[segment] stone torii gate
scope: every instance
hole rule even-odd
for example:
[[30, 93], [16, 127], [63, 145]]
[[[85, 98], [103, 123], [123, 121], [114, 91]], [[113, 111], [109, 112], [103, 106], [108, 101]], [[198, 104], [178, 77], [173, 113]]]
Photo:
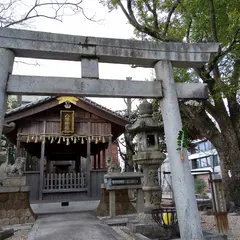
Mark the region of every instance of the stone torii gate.
[[[195, 68], [203, 66], [210, 58], [211, 54], [217, 52], [219, 44], [215, 43], [208, 44], [202, 43], [198, 44], [176, 43], [154, 43], [142, 41], [87, 37], [21, 30], [1, 28], [0, 33], [0, 137], [2, 132], [7, 94], [22, 95], [68, 95], [98, 97], [161, 98], [161, 109], [163, 117], [166, 139], [172, 174], [173, 187], [181, 235], [181, 239], [203, 239], [202, 231], [194, 191], [194, 186], [187, 157], [182, 161], [178, 150], [177, 141], [178, 133], [182, 128], [182, 124], [179, 110], [178, 99], [205, 99], [209, 96], [206, 84], [192, 83], [175, 83], [173, 76], [173, 67], [188, 68]], [[82, 78], [53, 77], [11, 75], [14, 57], [19, 57], [77, 61], [81, 61]], [[132, 81], [99, 79], [98, 62], [140, 65], [144, 67], [155, 68], [157, 81]]]

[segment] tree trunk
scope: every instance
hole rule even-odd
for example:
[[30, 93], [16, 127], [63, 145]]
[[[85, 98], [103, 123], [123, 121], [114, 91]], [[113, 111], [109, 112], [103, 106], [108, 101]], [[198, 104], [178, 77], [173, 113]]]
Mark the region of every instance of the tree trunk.
[[[234, 127], [231, 120], [230, 122], [228, 118], [221, 119], [221, 124], [219, 124], [221, 128], [221, 133], [215, 126], [206, 113], [204, 108], [198, 108], [190, 106], [186, 106], [182, 105], [183, 115], [184, 124], [190, 128], [193, 126], [198, 129], [202, 136], [207, 138], [213, 144], [217, 151], [219, 155], [222, 174], [224, 190], [225, 196], [227, 201], [233, 201], [236, 205], [240, 205], [240, 149], [238, 136]], [[224, 116], [224, 112], [221, 116], [223, 118]]]
[[128, 172], [132, 172], [134, 171], [133, 156], [134, 153], [132, 148], [133, 148], [132, 136], [128, 133], [126, 133], [124, 134], [126, 145], [126, 152], [125, 167], [125, 171]]
[[234, 141], [230, 141], [228, 145], [223, 148], [217, 148], [218, 154], [219, 154], [222, 173], [223, 182], [224, 190], [227, 202], [228, 201], [232, 201], [236, 204], [234, 205], [240, 206], [240, 156], [240, 152], [238, 144]]

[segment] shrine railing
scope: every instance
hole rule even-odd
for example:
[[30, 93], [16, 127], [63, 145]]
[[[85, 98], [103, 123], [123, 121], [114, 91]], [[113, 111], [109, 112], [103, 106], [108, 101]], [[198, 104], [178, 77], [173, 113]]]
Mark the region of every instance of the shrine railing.
[[44, 178], [43, 193], [65, 192], [74, 192], [87, 191], [86, 175], [84, 171], [79, 173], [61, 173], [63, 174], [49, 173], [45, 174]]

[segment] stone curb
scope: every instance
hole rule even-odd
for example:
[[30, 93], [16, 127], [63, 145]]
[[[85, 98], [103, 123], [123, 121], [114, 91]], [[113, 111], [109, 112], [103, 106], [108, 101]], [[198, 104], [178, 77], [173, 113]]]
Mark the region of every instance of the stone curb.
[[139, 233], [135, 233], [137, 234], [133, 234], [135, 235], [135, 239], [138, 240], [149, 240], [151, 239]]
[[32, 223], [23, 223], [25, 224], [20, 224], [8, 225], [2, 226], [3, 230], [9, 229], [11, 228], [15, 230], [13, 231], [24, 230], [31, 230], [34, 224]]
[[30, 232], [29, 232], [27, 240], [34, 240], [38, 229], [41, 222], [41, 220], [39, 219], [37, 219], [34, 224]]
[[12, 236], [13, 236], [14, 232], [14, 229], [8, 229], [4, 230], [0, 230], [0, 240], [3, 240]]
[[[125, 240], [125, 238], [124, 238], [117, 233], [117, 232], [107, 225], [103, 224], [98, 225], [101, 226], [102, 230], [106, 232], [111, 236], [115, 238], [117, 239], [115, 240]], [[32, 239], [27, 239], [30, 240]]]

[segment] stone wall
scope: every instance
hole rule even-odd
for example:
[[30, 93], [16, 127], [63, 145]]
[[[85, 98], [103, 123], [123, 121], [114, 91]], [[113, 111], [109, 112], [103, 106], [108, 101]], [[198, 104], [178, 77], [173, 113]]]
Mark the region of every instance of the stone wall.
[[28, 187], [0, 187], [0, 225], [10, 225], [14, 224], [33, 223], [35, 222], [36, 218], [30, 206], [29, 199], [29, 194]]

